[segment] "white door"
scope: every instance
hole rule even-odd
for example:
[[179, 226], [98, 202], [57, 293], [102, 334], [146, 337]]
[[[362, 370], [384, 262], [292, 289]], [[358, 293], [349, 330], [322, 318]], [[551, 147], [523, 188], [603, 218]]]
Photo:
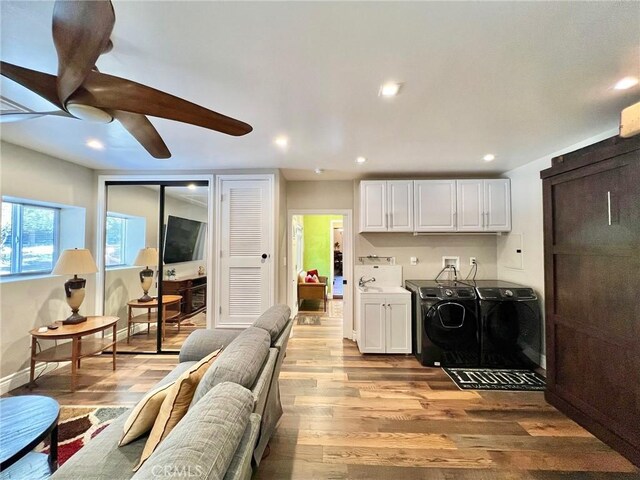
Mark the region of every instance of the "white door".
[[499, 232], [507, 232], [511, 230], [511, 206], [510, 183], [509, 179], [484, 180], [484, 195], [485, 217], [485, 230]]
[[399, 180], [401, 181], [387, 181], [388, 213], [388, 227], [387, 231], [402, 232], [413, 232], [413, 209], [414, 205], [413, 194], [413, 181]]
[[368, 295], [361, 296], [360, 319], [361, 323], [360, 342], [359, 348], [362, 353], [385, 353], [386, 324], [385, 319], [385, 298]]
[[484, 231], [484, 180], [457, 180], [457, 231]]
[[422, 232], [429, 232], [456, 231], [456, 180], [417, 180], [414, 182], [415, 200], [415, 231]]
[[223, 178], [220, 182], [220, 216], [219, 233], [220, 263], [218, 285], [220, 292], [220, 299], [217, 326], [228, 327], [244, 327], [249, 325], [272, 304], [272, 253], [273, 203], [272, 183], [269, 179], [227, 180]]
[[410, 314], [410, 296], [402, 296], [406, 298], [397, 299], [392, 297], [387, 297], [386, 309], [386, 353], [393, 354], [404, 354], [411, 353], [411, 337]]
[[387, 211], [386, 188], [386, 181], [362, 181], [360, 184], [361, 195], [360, 214], [360, 232], [382, 232], [387, 231]]

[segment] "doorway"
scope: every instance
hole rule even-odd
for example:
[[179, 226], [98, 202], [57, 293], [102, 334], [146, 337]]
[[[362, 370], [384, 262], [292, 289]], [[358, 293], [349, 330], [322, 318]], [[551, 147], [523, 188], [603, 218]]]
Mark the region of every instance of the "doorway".
[[100, 271], [98, 301], [104, 315], [112, 315], [120, 318], [117, 331], [117, 352], [122, 353], [154, 353], [177, 352], [193, 329], [205, 328], [211, 323], [208, 311], [211, 295], [211, 241], [208, 227], [212, 224], [211, 187], [210, 180], [109, 180], [100, 178], [104, 193], [100, 201], [98, 260]]
[[352, 210], [289, 210], [288, 215], [288, 242], [287, 275], [289, 287], [287, 291], [288, 302], [294, 315], [298, 313], [318, 318], [326, 317], [341, 318], [343, 326], [343, 337], [352, 339], [353, 335], [352, 320], [353, 315], [351, 282], [352, 258], [351, 232], [352, 226]]

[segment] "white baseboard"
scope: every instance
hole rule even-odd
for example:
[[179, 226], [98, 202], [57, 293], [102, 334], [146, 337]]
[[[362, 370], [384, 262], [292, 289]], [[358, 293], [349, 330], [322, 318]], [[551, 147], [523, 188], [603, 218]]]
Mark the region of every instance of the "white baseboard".
[[[0, 379], [0, 395], [3, 395], [16, 388], [20, 387], [29, 383], [30, 375], [30, 366], [15, 373], [6, 376]], [[50, 372], [63, 367], [70, 365], [69, 361], [56, 363], [53, 362], [49, 363], [37, 363], [35, 369], [35, 377], [37, 378], [45, 368]]]
[[[0, 381], [0, 395], [4, 395], [9, 391], [29, 383], [30, 373], [30, 368], [28, 367], [19, 371], [1, 378]], [[36, 363], [35, 376], [37, 378], [45, 368], [47, 373], [51, 372], [57, 369], [70, 365], [69, 361], [62, 362]], [[127, 335], [127, 328], [125, 327], [116, 332], [117, 341], [126, 341]], [[133, 334], [146, 331], [144, 324], [135, 324], [132, 329]], [[101, 334], [95, 334], [98, 336]]]

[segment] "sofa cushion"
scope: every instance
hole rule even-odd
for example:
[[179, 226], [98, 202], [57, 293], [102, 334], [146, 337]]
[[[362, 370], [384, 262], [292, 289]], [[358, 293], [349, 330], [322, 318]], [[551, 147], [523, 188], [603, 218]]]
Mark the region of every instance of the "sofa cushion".
[[230, 465], [246, 430], [253, 406], [253, 399], [251, 392], [237, 384], [225, 382], [214, 387], [198, 402], [172, 431], [132, 479], [139, 480], [150, 480], [162, 478], [185, 478], [222, 479]]
[[269, 352], [270, 338], [267, 332], [259, 328], [249, 327], [241, 333], [225, 348], [211, 368], [207, 371], [196, 389], [191, 405], [195, 405], [213, 387], [224, 382], [233, 382], [250, 389], [256, 381], [262, 369]]
[[136, 405], [125, 423], [123, 430], [123, 434], [118, 446], [123, 446], [138, 438], [151, 430], [159, 413], [161, 406], [167, 395], [167, 394], [173, 383], [168, 383], [155, 388], [148, 392], [142, 400]]
[[290, 308], [287, 305], [279, 304], [271, 307], [266, 311], [254, 322], [253, 327], [260, 328], [268, 332], [271, 338], [271, 343], [275, 342], [278, 337], [290, 318], [291, 312]]
[[187, 413], [194, 394], [198, 385], [205, 374], [215, 362], [220, 353], [220, 350], [216, 350], [186, 371], [169, 388], [150, 433], [138, 465], [136, 469], [140, 467]]
[[116, 419], [98, 435], [93, 438], [82, 448], [69, 459], [49, 478], [53, 480], [102, 480], [106, 479], [113, 480], [129, 480], [133, 474], [132, 470], [138, 461], [146, 442], [146, 435], [122, 447], [118, 447], [118, 443], [121, 438], [124, 424], [130, 413], [129, 410]]

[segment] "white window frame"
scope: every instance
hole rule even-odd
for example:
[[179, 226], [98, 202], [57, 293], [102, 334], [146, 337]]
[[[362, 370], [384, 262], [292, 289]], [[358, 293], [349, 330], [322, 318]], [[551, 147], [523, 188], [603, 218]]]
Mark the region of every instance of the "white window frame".
[[[1, 202], [13, 205], [11, 214], [12, 216], [12, 250], [10, 272], [1, 276], [4, 278], [13, 278], [37, 275], [50, 275], [56, 263], [60, 253], [60, 207], [56, 205], [52, 205], [43, 203], [35, 203], [19, 199], [4, 197]], [[53, 242], [52, 265], [51, 269], [32, 271], [22, 271], [23, 223], [23, 207], [38, 208], [52, 210], [54, 215], [53, 226]], [[18, 227], [18, 232], [14, 231], [16, 226]]]

